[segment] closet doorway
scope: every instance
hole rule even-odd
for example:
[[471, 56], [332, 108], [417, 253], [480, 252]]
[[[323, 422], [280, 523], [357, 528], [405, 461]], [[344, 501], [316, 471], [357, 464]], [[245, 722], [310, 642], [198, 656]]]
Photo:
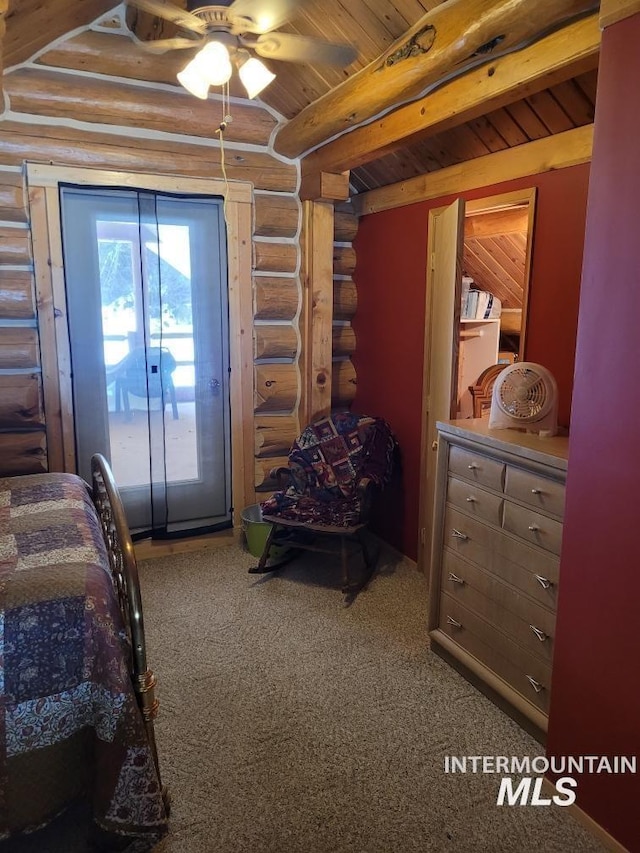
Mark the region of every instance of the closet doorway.
[[[468, 394], [468, 376], [473, 376], [472, 383], [493, 360], [523, 360], [525, 351], [526, 322], [535, 209], [535, 188], [466, 202], [460, 198], [447, 207], [430, 211], [428, 228], [425, 335], [421, 457], [419, 565], [425, 576], [429, 574], [434, 493], [433, 486], [436, 480], [437, 421], [470, 416], [466, 398]], [[472, 323], [462, 322], [462, 273], [470, 275], [478, 289], [490, 291], [501, 301], [503, 310], [496, 330], [494, 321], [476, 320]], [[495, 338], [494, 355], [487, 355], [488, 348], [481, 347], [483, 361], [472, 361], [473, 348], [465, 345], [473, 340], [472, 335], [488, 335], [490, 326]]]

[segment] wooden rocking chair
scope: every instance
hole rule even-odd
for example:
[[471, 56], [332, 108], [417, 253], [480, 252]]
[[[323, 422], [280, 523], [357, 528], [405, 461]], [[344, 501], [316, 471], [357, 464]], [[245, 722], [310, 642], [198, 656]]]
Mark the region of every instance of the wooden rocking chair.
[[[285, 544], [297, 549], [340, 555], [342, 570], [342, 588], [346, 604], [350, 604], [369, 581], [375, 569], [376, 561], [367, 543], [364, 531], [367, 525], [374, 495], [390, 479], [396, 442], [385, 420], [345, 412], [321, 418], [308, 426], [294, 443], [289, 455], [288, 467], [275, 468], [271, 475], [277, 477], [282, 489], [261, 504], [263, 521], [273, 523], [257, 567], [248, 570], [251, 574], [275, 571], [282, 563], [271, 568], [267, 566], [272, 546]], [[351, 557], [360, 552], [364, 562], [364, 570], [355, 579], [350, 572]]]

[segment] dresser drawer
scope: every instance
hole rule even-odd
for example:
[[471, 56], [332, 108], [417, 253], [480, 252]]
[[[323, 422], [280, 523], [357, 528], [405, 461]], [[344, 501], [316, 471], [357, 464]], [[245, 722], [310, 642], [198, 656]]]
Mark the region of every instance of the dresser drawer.
[[491, 571], [554, 612], [557, 606], [557, 598], [559, 574], [559, 559], [548, 552], [533, 549], [504, 535], [498, 542], [490, 567]]
[[505, 493], [510, 496], [527, 504], [534, 508], [562, 517], [564, 512], [565, 494], [565, 488], [564, 484], [525, 470], [508, 465], [506, 470]]
[[449, 469], [451, 473], [459, 475], [480, 485], [484, 485], [497, 491], [503, 491], [505, 465], [503, 463], [480, 454], [452, 445], [449, 452]]
[[559, 559], [548, 552], [530, 546], [498, 530], [493, 530], [477, 520], [465, 516], [453, 507], [448, 506], [445, 513], [443, 539], [445, 550], [458, 554], [520, 590], [555, 611], [559, 573]]
[[515, 504], [505, 501], [503, 528], [518, 536], [555, 554], [560, 555], [562, 536], [562, 523]]
[[448, 552], [445, 557], [441, 588], [443, 592], [481, 616], [524, 648], [550, 663], [553, 655], [553, 636], [555, 629], [555, 613], [535, 603], [494, 576]]
[[447, 498], [450, 503], [472, 516], [488, 521], [495, 525], [500, 526], [502, 522], [502, 509], [503, 499], [472, 484], [449, 476], [447, 494]]
[[551, 665], [522, 649], [480, 617], [447, 595], [442, 595], [439, 629], [502, 679], [510, 686], [541, 710], [548, 714], [551, 679]]

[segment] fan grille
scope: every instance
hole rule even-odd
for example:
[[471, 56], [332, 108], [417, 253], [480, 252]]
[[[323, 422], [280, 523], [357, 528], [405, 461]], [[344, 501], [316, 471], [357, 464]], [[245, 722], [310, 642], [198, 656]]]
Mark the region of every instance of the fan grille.
[[506, 372], [499, 384], [497, 397], [501, 410], [515, 419], [522, 421], [538, 420], [545, 415], [553, 405], [553, 396], [544, 377], [536, 371], [525, 367], [515, 367]]

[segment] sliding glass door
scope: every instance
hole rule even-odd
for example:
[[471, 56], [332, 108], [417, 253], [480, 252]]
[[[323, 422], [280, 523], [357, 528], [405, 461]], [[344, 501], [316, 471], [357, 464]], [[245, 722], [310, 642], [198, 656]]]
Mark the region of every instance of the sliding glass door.
[[108, 457], [121, 490], [131, 528], [165, 535], [206, 527], [231, 525], [230, 462], [229, 349], [225, 231], [221, 199], [175, 196], [143, 191], [61, 186], [62, 236], [69, 322], [76, 446], [79, 473], [88, 478], [90, 456], [98, 450]]

